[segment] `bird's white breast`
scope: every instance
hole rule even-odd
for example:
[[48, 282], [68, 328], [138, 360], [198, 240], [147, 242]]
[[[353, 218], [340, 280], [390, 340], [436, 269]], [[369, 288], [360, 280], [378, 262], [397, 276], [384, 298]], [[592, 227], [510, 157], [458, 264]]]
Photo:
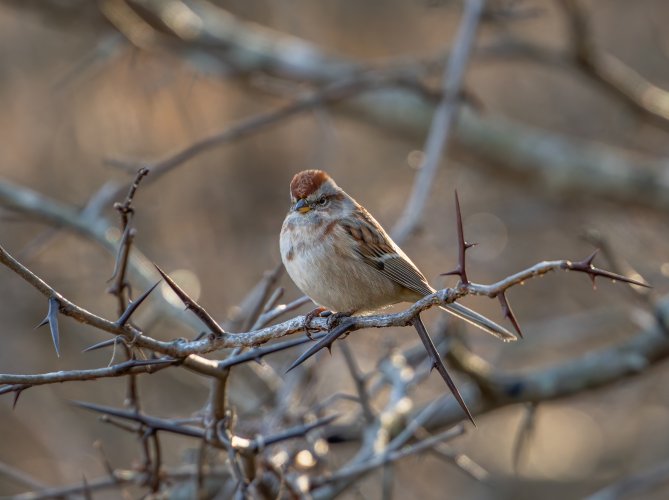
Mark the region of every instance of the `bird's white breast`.
[[397, 285], [384, 276], [375, 269], [362, 261], [352, 245], [349, 237], [339, 225], [325, 221], [315, 222], [300, 215], [289, 217], [284, 222], [281, 234], [280, 247], [282, 259], [288, 273], [297, 286], [316, 303], [333, 311], [349, 312], [373, 310], [397, 302]]

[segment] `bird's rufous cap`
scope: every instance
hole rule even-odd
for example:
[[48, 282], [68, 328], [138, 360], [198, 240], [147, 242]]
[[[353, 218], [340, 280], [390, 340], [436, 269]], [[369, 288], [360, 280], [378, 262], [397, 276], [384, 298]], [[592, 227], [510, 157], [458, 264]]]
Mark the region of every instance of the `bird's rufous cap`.
[[314, 169], [312, 170], [306, 170], [295, 174], [290, 184], [290, 190], [292, 198], [296, 200], [307, 198], [321, 187], [323, 183], [327, 182], [330, 178], [326, 172]]

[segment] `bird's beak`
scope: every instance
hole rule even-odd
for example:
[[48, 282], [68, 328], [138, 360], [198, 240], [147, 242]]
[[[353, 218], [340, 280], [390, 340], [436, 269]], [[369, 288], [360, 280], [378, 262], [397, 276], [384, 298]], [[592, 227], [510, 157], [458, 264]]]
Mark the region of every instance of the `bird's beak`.
[[301, 199], [296, 202], [296, 203], [292, 209], [301, 213], [306, 213], [311, 210], [311, 208], [307, 203], [305, 199]]

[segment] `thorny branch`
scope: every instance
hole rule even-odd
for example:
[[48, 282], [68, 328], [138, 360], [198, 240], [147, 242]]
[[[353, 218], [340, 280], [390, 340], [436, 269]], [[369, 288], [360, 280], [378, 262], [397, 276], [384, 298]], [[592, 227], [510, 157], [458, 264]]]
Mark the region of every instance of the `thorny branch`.
[[[0, 260], [49, 297], [53, 310], [58, 306], [62, 313], [70, 315], [85, 322], [94, 323], [134, 344], [173, 357], [163, 360], [170, 364], [196, 353], [205, 353], [223, 347], [255, 346], [273, 338], [304, 330], [305, 318], [299, 318], [299, 326], [293, 320], [252, 332], [232, 334], [222, 329], [205, 310], [176, 285], [165, 273], [158, 269], [162, 277], [188, 307], [200, 318], [210, 331], [204, 338], [193, 341], [161, 342], [143, 334], [128, 322], [129, 318], [151, 290], [144, 294], [114, 322], [102, 319], [68, 301], [0, 247]], [[293, 365], [298, 364], [324, 346], [328, 347], [339, 335], [364, 327], [398, 326], [415, 325], [428, 351], [432, 365], [437, 368], [469, 418], [473, 421], [472, 416], [446, 370], [419, 317], [420, 312], [434, 305], [446, 304], [469, 294], [496, 296], [503, 296], [507, 289], [535, 276], [560, 269], [567, 269], [585, 273], [594, 281], [595, 277], [600, 276], [646, 286], [640, 282], [596, 268], [592, 264], [595, 254], [579, 262], [559, 261], [541, 263], [491, 285], [480, 285], [467, 280], [465, 270], [465, 251], [467, 247], [464, 238], [459, 203], [456, 203], [460, 246], [458, 270], [461, 280], [455, 288], [442, 290], [418, 302], [402, 313], [358, 318], [347, 318], [344, 323], [326, 335], [299, 358]], [[232, 449], [232, 434], [225, 408], [225, 389], [231, 364], [230, 357], [225, 369], [218, 365], [219, 375], [213, 380], [209, 408], [207, 429], [216, 429], [216, 432], [206, 432], [207, 442], [218, 442], [228, 449], [229, 459], [242, 492], [248, 488], [250, 479], [245, 479], [238, 463], [238, 452]], [[144, 469], [148, 471], [147, 482], [153, 491], [158, 491], [160, 484], [159, 474], [160, 464], [159, 444], [156, 429], [190, 433], [186, 430], [143, 417], [142, 426], [137, 430], [144, 445]], [[40, 378], [8, 377], [3, 392], [20, 392], [35, 382], [44, 383], [90, 378], [133, 372], [140, 366], [131, 361], [126, 364], [101, 371], [81, 373], [67, 376], [46, 375]], [[466, 356], [456, 357], [451, 351], [450, 358], [484, 388], [485, 377], [468, 368]], [[119, 411], [106, 409], [106, 412], [117, 417], [124, 417]], [[511, 314], [505, 298], [502, 303], [505, 315]], [[365, 401], [364, 388], [359, 385], [360, 401]], [[138, 407], [134, 404], [132, 414], [136, 418], [140, 418]], [[244, 360], [259, 359], [260, 353], [256, 352], [250, 358], [247, 354]], [[260, 308], [256, 307], [248, 313], [257, 318]], [[363, 461], [362, 471], [368, 470], [370, 462]], [[149, 450], [149, 437], [153, 440], [154, 453]], [[315, 324], [316, 329], [325, 329], [327, 324]], [[366, 410], [367, 419], [373, 418], [370, 411]], [[272, 303], [276, 301], [275, 294], [268, 299]], [[234, 351], [232, 358], [244, 355]], [[401, 389], [399, 395], [404, 394], [406, 389]], [[221, 425], [227, 426], [223, 433]]]
[[[255, 331], [235, 333], [229, 332], [211, 332], [202, 339], [190, 341], [180, 339], [173, 341], [159, 341], [143, 334], [136, 328], [128, 324], [122, 325], [98, 316], [78, 306], [67, 299], [12, 257], [4, 248], [0, 247], [0, 262], [18, 274], [44, 295], [58, 301], [61, 313], [99, 329], [117, 335], [121, 335], [138, 346], [176, 358], [183, 358], [196, 354], [205, 354], [219, 349], [239, 347], [254, 347], [275, 339], [296, 333], [305, 331], [305, 316], [301, 316], [267, 327]], [[455, 301], [467, 295], [475, 295], [493, 297], [532, 278], [560, 270], [581, 272], [594, 278], [599, 276], [640, 286], [647, 286], [645, 283], [603, 270], [592, 265], [591, 256], [581, 261], [556, 260], [542, 262], [490, 285], [484, 285], [471, 282], [440, 290], [421, 299], [405, 310], [394, 314], [384, 314], [346, 318], [346, 325], [349, 332], [367, 328], [382, 328], [396, 326], [409, 326], [419, 313], [435, 306], [442, 306]], [[324, 318], [314, 318], [309, 325], [313, 330], [324, 331], [328, 329], [328, 320]]]
[[[85, 403], [75, 404], [103, 415], [103, 421], [140, 436], [145, 459], [137, 471], [108, 470], [109, 476], [75, 486], [51, 489], [35, 483], [38, 498], [80, 493], [90, 497], [90, 492], [131, 482], [159, 493], [166, 477], [173, 483], [189, 481], [194, 484], [191, 496], [202, 494], [205, 476], [234, 484], [239, 496], [267, 492], [266, 497], [277, 497], [288, 489], [294, 497], [311, 494], [316, 498], [331, 498], [368, 472], [414, 453], [429, 449], [464, 469], [442, 442], [464, 433], [461, 426], [431, 437], [426, 430], [447, 427], [463, 419], [450, 396], [414, 409], [408, 390], [420, 379], [417, 368], [426, 358], [424, 352], [413, 361], [401, 355], [390, 355], [382, 362], [380, 386], [390, 387], [390, 400], [380, 412], [374, 412], [372, 401], [380, 391], [370, 387], [360, 374], [351, 353], [344, 347], [347, 363], [356, 386], [357, 396], [341, 393], [334, 396], [359, 403], [365, 426], [349, 422], [339, 427], [340, 435], [331, 424], [336, 416], [316, 418], [326, 405], [325, 400], [297, 417], [302, 422], [278, 433], [237, 433], [235, 406], [226, 404], [227, 383], [231, 368], [310, 341], [305, 338], [293, 338], [261, 347], [266, 342], [305, 331], [303, 315], [271, 326], [265, 326], [304, 303], [304, 298], [285, 305], [279, 303], [282, 292], [270, 277], [263, 285], [262, 293], [233, 333], [224, 328], [159, 269], [161, 276], [209, 330], [197, 340], [158, 341], [130, 321], [152, 289], [144, 281], [146, 292], [131, 303], [126, 273], [136, 268], [145, 279], [147, 263], [132, 257], [132, 203], [138, 184], [147, 171], [141, 168], [124, 201], [116, 205], [122, 217], [121, 239], [112, 242], [101, 230], [100, 220], [53, 203], [46, 215], [36, 193], [18, 192], [0, 183], [0, 196], [24, 210], [27, 205], [51, 220], [68, 225], [118, 251], [111, 290], [119, 299], [119, 319], [109, 321], [71, 302], [0, 247], [0, 261], [49, 298], [47, 319], [57, 353], [59, 349], [58, 313], [114, 335], [112, 341], [95, 345], [101, 347], [118, 343], [149, 351], [153, 357], [146, 360], [131, 359], [105, 368], [24, 375], [0, 375], [0, 394], [22, 391], [36, 385], [96, 379], [153, 372], [182, 365], [212, 378], [208, 410], [186, 421], [157, 418], [140, 412], [134, 389], [130, 410]], [[447, 346], [447, 359], [474, 383], [465, 387], [459, 402], [470, 401], [475, 414], [520, 402], [538, 402], [609, 383], [638, 372], [669, 355], [666, 305], [658, 305], [657, 322], [630, 341], [544, 371], [518, 375], [496, 370], [455, 338]], [[431, 92], [417, 80], [388, 72], [358, 71], [360, 66], [343, 61], [334, 73], [322, 72], [320, 78], [330, 85], [280, 109], [253, 117], [151, 165], [153, 179], [212, 147], [248, 135], [312, 107], [350, 98], [370, 89], [397, 86], [424, 99], [431, 106], [436, 99], [443, 112], [435, 114], [427, 149], [427, 164], [415, 188], [424, 201], [454, 117], [460, 82], [483, 1], [468, 1], [461, 32], [443, 80], [442, 92]], [[461, 280], [454, 288], [440, 290], [398, 313], [349, 318], [336, 336], [329, 332], [326, 319], [316, 319], [310, 326], [321, 332], [303, 360], [334, 341], [336, 337], [360, 329], [415, 325], [421, 331], [420, 313], [436, 305], [444, 305], [470, 294], [498, 298], [504, 315], [520, 333], [519, 323], [510, 307], [506, 291], [534, 277], [564, 269], [586, 274], [593, 282], [597, 276], [643, 286], [647, 283], [593, 267], [594, 254], [580, 261], [561, 260], [541, 262], [488, 286], [468, 281], [464, 259], [466, 244], [459, 216], [459, 238], [461, 249], [458, 270]], [[317, 432], [333, 439], [360, 439], [362, 444], [355, 458], [334, 472], [321, 474], [311, 470], [307, 484], [295, 470], [300, 454], [307, 451], [316, 463], [329, 461], [317, 452], [317, 445], [299, 448], [288, 440], [305, 437], [309, 444]], [[227, 451], [227, 467], [207, 468], [203, 457], [187, 472], [167, 469], [163, 464], [159, 433], [179, 434], [200, 440], [204, 457], [206, 446]], [[236, 19], [204, 2], [190, 2], [192, 15], [211, 14], [215, 22], [206, 26], [212, 39], [228, 41], [229, 34], [253, 35], [253, 31], [216, 32], [217, 26], [235, 27]], [[272, 57], [289, 64], [291, 50], [307, 50], [317, 64], [333, 62], [322, 57], [318, 49], [295, 40], [272, 51]], [[231, 47], [244, 54], [248, 43], [274, 39], [281, 34], [263, 33], [261, 37], [244, 37]], [[441, 370], [444, 347], [432, 345], [428, 361]], [[165, 14], [163, 2], [137, 1], [149, 13]], [[234, 346], [233, 353], [221, 360], [209, 360], [199, 356]], [[464, 111], [461, 116], [460, 139], [472, 130], [471, 117]], [[291, 456], [285, 462], [267, 448], [282, 443]], [[287, 65], [280, 68], [289, 74], [297, 70], [309, 74], [313, 66], [298, 68]], [[407, 234], [421, 216], [421, 207], [413, 212], [415, 219], [404, 228]], [[467, 473], [481, 480], [486, 476], [477, 465]], [[111, 20], [124, 34], [124, 19], [112, 16]], [[260, 62], [238, 60], [238, 66], [249, 68]], [[294, 422], [296, 413], [287, 411], [281, 417]]]
[[[117, 309], [119, 316], [118, 325], [126, 325], [133, 313], [148, 296], [156, 286], [152, 287], [133, 303], [130, 303], [131, 295], [131, 287], [127, 277], [129, 257], [136, 231], [132, 226], [134, 211], [132, 204], [139, 185], [143, 178], [150, 172], [146, 168], [139, 168], [129, 188], [124, 201], [114, 203], [114, 207], [121, 216], [121, 229], [122, 233], [113, 273], [109, 280], [112, 284], [107, 291], [117, 299]], [[129, 372], [127, 383], [127, 390], [126, 405], [139, 410], [139, 395], [135, 373]], [[133, 349], [128, 343], [123, 343], [126, 359], [133, 360], [135, 356]], [[145, 445], [145, 460], [148, 469], [150, 462], [150, 456]], [[146, 436], [142, 439], [146, 444]]]
[[[0, 247], [0, 261], [52, 300], [57, 302], [60, 312], [78, 320], [122, 337], [136, 345], [170, 357], [166, 359], [150, 360], [145, 363], [130, 361], [105, 369], [31, 376], [1, 376], [0, 382], [5, 384], [0, 391], [5, 392], [21, 391], [33, 385], [120, 375], [124, 373], [135, 373], [159, 369], [187, 360], [190, 355], [209, 352], [225, 347], [253, 347], [272, 339], [298, 332], [304, 331], [305, 317], [300, 317], [254, 331], [235, 334], [214, 327], [204, 309], [180, 290], [178, 295], [214, 329], [205, 338], [188, 342], [181, 340], [170, 342], [158, 341], [142, 333], [126, 321], [118, 320], [114, 322], [101, 318], [70, 302]], [[594, 254], [584, 260], [575, 262], [560, 260], [540, 263], [490, 285], [481, 285], [469, 281], [460, 283], [455, 288], [441, 290], [417, 302], [404, 311], [394, 314], [347, 318], [346, 332], [369, 327], [407, 326], [415, 323], [420, 312], [433, 306], [449, 303], [470, 294], [494, 297], [527, 280], [553, 271], [570, 270], [584, 273], [593, 279], [599, 276], [645, 286], [644, 283], [593, 267]], [[505, 379], [502, 375], [491, 377], [481, 361], [473, 361], [475, 356], [462, 346], [452, 347], [448, 357], [462, 371], [466, 373], [489, 394], [497, 394], [502, 389], [490, 390], [500, 385], [497, 381]], [[156, 439], [155, 430], [166, 430], [196, 436], [203, 434], [143, 416], [140, 422], [154, 431], [148, 433], [144, 430], [144, 435]], [[241, 362], [247, 362], [272, 352], [273, 345], [266, 350], [256, 349], [247, 353], [239, 353], [225, 361], [225, 365], [213, 363], [214, 369], [228, 371], [236, 362], [235, 357], [239, 357]], [[405, 455], [393, 452], [384, 458], [364, 461], [356, 477], [376, 466], [387, 463], [388, 457], [400, 458]], [[488, 409], [475, 400], [473, 408], [478, 412], [494, 408], [496, 404], [509, 404], [510, 400], [499, 397]], [[103, 409], [108, 414], [121, 418], [130, 414], [136, 419], [140, 417], [136, 409], [124, 414], [119, 410]], [[327, 319], [317, 317], [310, 326], [320, 330], [327, 330]], [[158, 471], [154, 469], [153, 475], [148, 476], [153, 489], [158, 488], [157, 477]], [[292, 346], [300, 342], [285, 342], [281, 348]], [[168, 276], [164, 276], [170, 286], [177, 288]], [[537, 398], [552, 397], [538, 393]], [[147, 468], [153, 465], [147, 457]], [[219, 411], [216, 418], [220, 419], [223, 415]], [[419, 443], [415, 449], [423, 449]], [[464, 270], [464, 260], [461, 264]]]
[[[554, 134], [513, 121], [461, 108], [453, 137], [466, 151], [507, 171], [531, 176], [550, 191], [587, 192], [593, 195], [663, 208], [669, 206], [664, 161], [641, 157], [629, 151], [623, 151]], [[245, 71], [264, 71], [297, 81], [326, 86], [354, 79], [368, 68], [354, 61], [332, 54], [306, 41], [241, 21], [222, 9], [207, 2], [177, 2], [172, 3], [191, 15], [193, 22], [202, 24], [202, 30], [185, 36], [177, 30], [169, 33], [174, 41], [202, 51], [201, 41], [225, 48], [225, 63]], [[523, 57], [542, 64], [555, 63], [582, 71], [595, 83], [617, 89], [614, 93], [624, 102], [665, 123], [667, 92], [649, 82], [613, 56], [592, 49], [592, 34], [586, 29], [575, 30], [575, 44], [587, 47], [593, 64], [581, 64], [578, 57], [566, 56], [533, 44], [506, 39], [478, 49], [478, 54], [485, 57]], [[359, 117], [414, 136], [428, 130], [433, 117], [434, 105], [443, 99], [440, 92], [426, 94], [424, 86], [416, 83], [427, 66], [434, 65], [434, 58], [427, 64], [416, 64], [416, 58], [405, 64], [402, 72], [412, 84], [396, 86], [383, 84], [376, 91], [355, 96], [349, 107]], [[140, 1], [142, 13], [169, 25], [169, 13], [161, 1]], [[564, 5], [570, 25], [583, 25], [575, 20], [587, 15], [574, 1], [560, 0]], [[209, 52], [212, 57], [218, 58], [221, 54]], [[441, 62], [445, 59], [441, 53], [436, 60]], [[370, 64], [377, 68], [384, 65]]]

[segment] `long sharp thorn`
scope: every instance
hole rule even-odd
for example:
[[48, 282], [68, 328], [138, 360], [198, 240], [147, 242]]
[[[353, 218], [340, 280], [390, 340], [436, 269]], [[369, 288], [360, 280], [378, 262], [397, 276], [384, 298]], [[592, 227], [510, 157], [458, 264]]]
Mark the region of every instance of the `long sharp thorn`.
[[439, 373], [451, 392], [458, 402], [463, 411], [473, 425], [476, 427], [476, 424], [471, 413], [468, 408], [462, 396], [447, 370], [441, 358], [420, 317], [418, 316], [412, 321], [415, 328], [428, 353], [434, 368], [436, 368]]
[[185, 305], [187, 310], [192, 310], [204, 324], [214, 333], [221, 336], [225, 335], [225, 331], [223, 329], [213, 318], [207, 311], [194, 300], [189, 297], [187, 293], [183, 290], [158, 266], [154, 264], [158, 272], [174, 292], [181, 300]]
[[125, 243], [130, 233], [131, 225], [127, 224], [121, 237], [115, 260], [115, 266], [111, 277], [107, 281], [108, 284], [116, 277], [120, 270], [121, 264], [121, 258]]
[[21, 389], [16, 392], [14, 396], [12, 407], [13, 411], [15, 409], [19, 399], [23, 391], [23, 389]]
[[135, 414], [131, 414], [127, 411], [112, 407], [91, 403], [80, 401], [70, 401], [70, 403], [81, 408], [98, 413], [107, 414], [118, 418], [131, 420], [136, 421], [140, 421]]
[[83, 352], [81, 353], [85, 353], [113, 345], [116, 343], [121, 341], [121, 338], [117, 336], [117, 337], [100, 342], [90, 346], [81, 351]]
[[439, 274], [442, 276], [446, 276], [455, 275], [459, 276], [461, 275], [461, 271], [457, 268], [453, 270], [448, 272], [442, 273]]
[[599, 252], [599, 248], [598, 248], [594, 250], [592, 254], [583, 261], [584, 264], [589, 267], [592, 266], [592, 263]]
[[294, 369], [322, 349], [327, 347], [329, 350], [332, 343], [339, 337], [348, 331], [348, 327], [352, 326], [350, 322], [345, 321], [330, 332], [315, 344], [308, 349], [294, 361], [286, 371], [287, 373]]
[[182, 301], [186, 306], [187, 310], [189, 308], [193, 301], [172, 279], [169, 275], [162, 270], [158, 265], [154, 264], [154, 265], [158, 272], [168, 285]]
[[60, 357], [58, 317], [57, 319], [59, 308], [59, 301], [54, 297], [49, 298], [49, 306], [47, 314], [40, 324], [35, 327], [36, 328], [49, 324], [52, 339], [57, 356]]
[[508, 301], [504, 292], [503, 292], [498, 295], [498, 299], [501, 305], [503, 315], [511, 322], [514, 328], [518, 334], [520, 338], [524, 338], [523, 334], [521, 330], [518, 322]]
[[453, 274], [458, 274], [462, 283], [467, 285], [468, 281], [466, 270], [466, 251], [468, 248], [466, 241], [465, 243], [461, 209], [457, 190], [455, 190], [455, 200], [456, 216], [458, 239], [458, 265], [456, 269], [460, 272]]
[[130, 303], [122, 315], [117, 321], [117, 325], [121, 326], [125, 325], [132, 315], [142, 303], [158, 285], [161, 281], [158, 281], [134, 301]]

